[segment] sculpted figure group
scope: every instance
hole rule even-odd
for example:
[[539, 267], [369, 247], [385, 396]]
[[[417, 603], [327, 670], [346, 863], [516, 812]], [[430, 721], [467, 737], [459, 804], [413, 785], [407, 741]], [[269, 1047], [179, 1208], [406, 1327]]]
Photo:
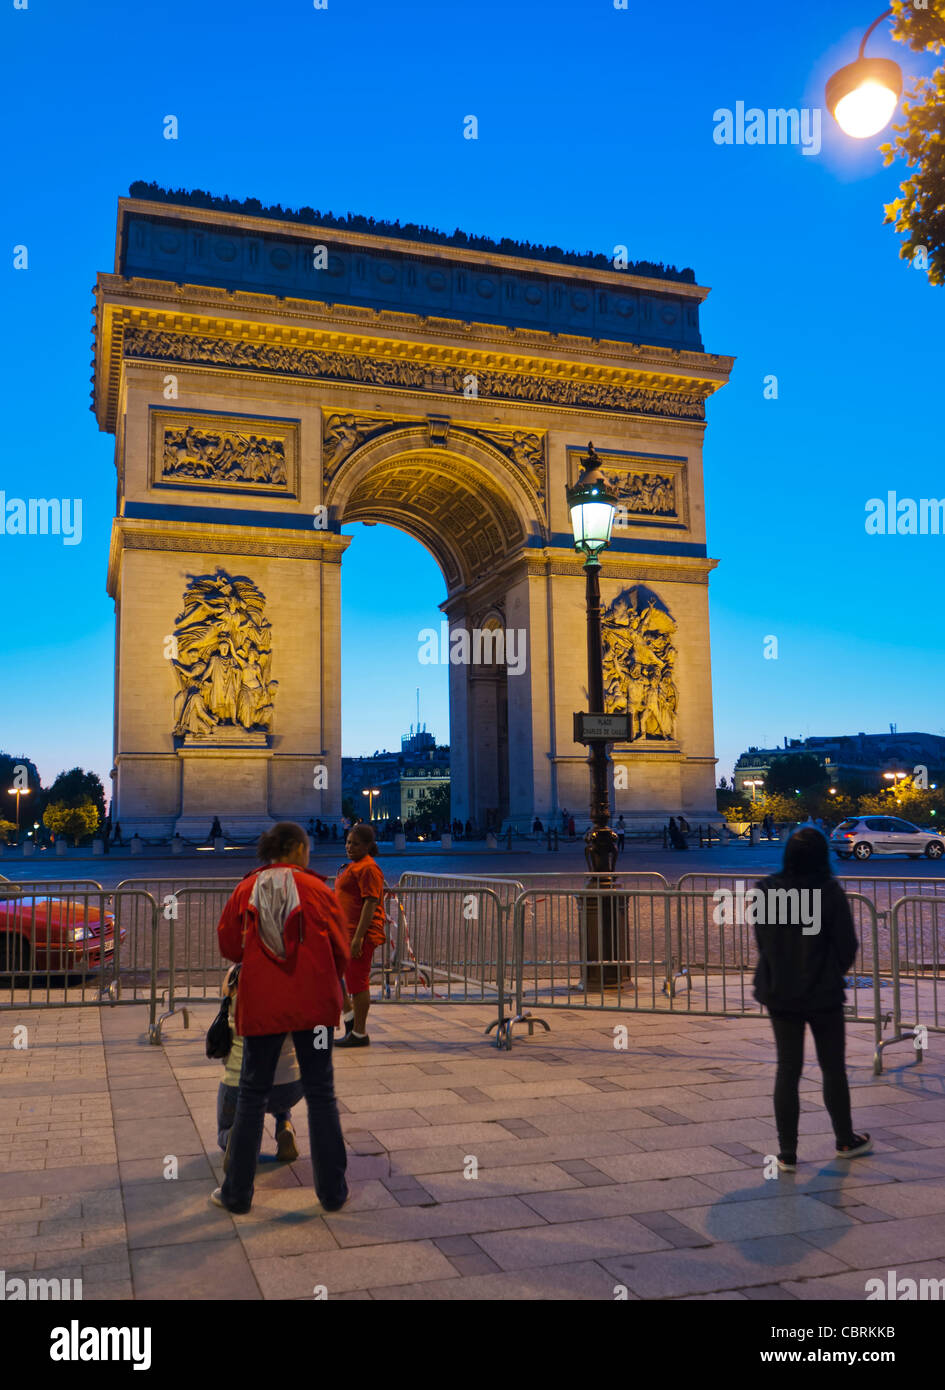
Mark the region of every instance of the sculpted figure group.
[[673, 677], [676, 649], [671, 641], [677, 627], [674, 621], [644, 586], [635, 586], [617, 597], [603, 615], [602, 628], [604, 656], [605, 712], [628, 712], [631, 716], [631, 738], [676, 740], [678, 693]]
[[176, 735], [209, 735], [227, 726], [260, 731], [271, 729], [274, 695], [278, 682], [269, 678], [271, 659], [271, 625], [265, 617], [263, 594], [245, 577], [231, 577], [219, 568], [214, 575], [194, 577], [185, 592], [183, 612], [178, 616], [175, 631], [176, 652], [171, 658], [179, 683], [174, 709]]

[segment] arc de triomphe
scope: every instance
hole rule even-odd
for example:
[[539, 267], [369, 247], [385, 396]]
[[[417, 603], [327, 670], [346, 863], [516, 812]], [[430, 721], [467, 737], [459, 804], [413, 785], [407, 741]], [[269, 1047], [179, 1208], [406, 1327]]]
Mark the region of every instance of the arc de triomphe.
[[341, 812], [340, 591], [347, 521], [387, 522], [418, 538], [438, 560], [446, 583], [438, 660], [449, 664], [453, 815], [484, 825], [487, 815], [525, 828], [566, 808], [582, 814], [589, 798], [586, 752], [573, 742], [572, 712], [586, 708], [584, 575], [571, 542], [565, 493], [591, 438], [623, 506], [602, 573], [607, 708], [631, 710], [634, 738], [613, 750], [615, 806], [630, 824], [664, 820], [667, 814], [716, 815], [708, 608], [702, 462], [706, 398], [728, 379], [733, 359], [703, 352], [698, 309], [707, 292], [684, 276], [592, 265], [511, 245], [484, 249], [360, 220], [332, 225], [242, 204], [202, 207], [199, 198], [151, 190], [119, 201], [115, 267], [96, 282], [94, 408], [100, 428], [116, 435], [117, 497], [107, 580], [116, 608], [115, 813], [126, 833], [204, 835], [214, 814], [230, 833], [252, 833], [277, 818], [338, 820]]

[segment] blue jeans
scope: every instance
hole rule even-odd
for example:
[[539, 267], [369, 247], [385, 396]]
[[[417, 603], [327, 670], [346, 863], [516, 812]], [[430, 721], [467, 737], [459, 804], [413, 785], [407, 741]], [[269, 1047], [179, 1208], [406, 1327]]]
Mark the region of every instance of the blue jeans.
[[[327, 1047], [315, 1048], [313, 1029], [292, 1032], [308, 1113], [314, 1187], [318, 1198], [325, 1206], [339, 1206], [347, 1198], [346, 1155], [334, 1091], [332, 1059], [332, 1029], [325, 1028]], [[245, 1036], [243, 1061], [235, 1120], [230, 1138], [230, 1160], [221, 1195], [225, 1205], [235, 1212], [247, 1212], [252, 1205], [255, 1173], [269, 1095], [285, 1034]]]

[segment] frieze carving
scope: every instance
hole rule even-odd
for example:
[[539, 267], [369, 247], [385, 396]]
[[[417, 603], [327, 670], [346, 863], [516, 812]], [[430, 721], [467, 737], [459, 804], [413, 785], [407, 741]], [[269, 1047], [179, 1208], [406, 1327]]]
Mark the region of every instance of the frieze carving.
[[260, 483], [284, 488], [287, 480], [284, 441], [254, 434], [247, 435], [224, 429], [215, 433], [188, 426], [182, 429], [164, 429], [162, 477], [166, 479], [189, 479], [207, 481]]
[[676, 477], [671, 474], [646, 473], [612, 474], [602, 469], [602, 475], [619, 500], [621, 507], [631, 514], [646, 515], [661, 517], [678, 517], [676, 494]]
[[631, 741], [642, 740], [676, 742], [678, 695], [674, 674], [677, 652], [673, 642], [677, 625], [665, 605], [650, 588], [638, 583], [620, 593], [602, 613], [603, 665], [606, 712], [631, 714]]
[[[471, 363], [459, 366], [406, 359], [379, 358], [270, 343], [172, 333], [130, 325], [124, 330], [123, 355], [154, 360], [169, 360], [420, 391], [466, 395]], [[700, 393], [648, 390], [624, 384], [557, 376], [542, 376], [475, 368], [478, 397], [704, 421], [706, 404]]]
[[213, 575], [193, 576], [184, 593], [184, 608], [175, 621], [173, 665], [180, 685], [174, 701], [174, 733], [188, 743], [266, 743], [266, 733], [271, 729], [276, 681], [269, 679], [271, 663], [271, 624], [265, 616], [265, 600], [260, 590], [245, 576], [232, 576], [219, 567]]
[[155, 486], [235, 491], [292, 496], [297, 492], [297, 424], [240, 416], [222, 419], [212, 414], [151, 407], [152, 482]]

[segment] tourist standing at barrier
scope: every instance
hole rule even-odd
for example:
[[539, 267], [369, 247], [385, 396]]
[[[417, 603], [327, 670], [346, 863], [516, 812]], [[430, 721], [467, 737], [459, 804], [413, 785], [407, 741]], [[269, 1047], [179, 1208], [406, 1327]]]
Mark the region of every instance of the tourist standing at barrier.
[[334, 1091], [332, 1060], [333, 1032], [340, 1018], [342, 995], [341, 980], [349, 958], [347, 933], [338, 903], [320, 875], [308, 870], [309, 839], [301, 825], [282, 821], [261, 836], [257, 852], [264, 865], [245, 877], [228, 900], [217, 928], [221, 955], [241, 965], [234, 1030], [244, 1038], [244, 1053], [235, 1119], [229, 1142], [229, 1167], [222, 1186], [211, 1195], [212, 1202], [236, 1214], [250, 1211], [266, 1107], [286, 1033], [292, 1035], [307, 1104], [314, 1185], [323, 1209], [337, 1211], [347, 1199], [346, 1155]]
[[799, 1083], [803, 1066], [805, 1025], [811, 1028], [823, 1081], [823, 1097], [835, 1134], [838, 1158], [854, 1158], [871, 1150], [870, 1135], [854, 1133], [845, 1063], [844, 984], [857, 955], [858, 944], [849, 902], [839, 882], [832, 875], [827, 841], [814, 827], [798, 830], [786, 844], [781, 872], [756, 883], [765, 898], [755, 905], [755, 934], [760, 956], [754, 979], [754, 997], [769, 1009], [777, 1053], [774, 1104], [779, 1143], [778, 1166], [784, 1172], [796, 1172], [799, 1113]]
[[346, 849], [350, 862], [341, 872], [335, 882], [335, 891], [350, 934], [350, 962], [345, 973], [344, 1019], [346, 1036], [337, 1042], [336, 1047], [364, 1047], [370, 1043], [366, 1025], [370, 1002], [370, 983], [371, 960], [375, 948], [386, 940], [383, 873], [373, 857], [378, 850], [371, 825], [357, 824], [348, 832]]
[[[294, 1162], [299, 1156], [290, 1114], [293, 1107], [302, 1099], [303, 1091], [298, 1063], [291, 1037], [287, 1034], [283, 1042], [266, 1107], [267, 1113], [274, 1116], [278, 1158], [279, 1162]], [[243, 1056], [243, 1038], [232, 1029], [232, 1043], [224, 1064], [224, 1076], [219, 1086], [217, 1101], [218, 1145], [224, 1152], [224, 1173], [229, 1168], [229, 1142], [235, 1117]], [[237, 991], [237, 979], [241, 966], [231, 966], [223, 982], [223, 998], [229, 998], [233, 1009]]]
[[618, 818], [615, 827], [618, 839], [618, 853], [624, 850], [626, 830], [624, 815], [621, 813]]

